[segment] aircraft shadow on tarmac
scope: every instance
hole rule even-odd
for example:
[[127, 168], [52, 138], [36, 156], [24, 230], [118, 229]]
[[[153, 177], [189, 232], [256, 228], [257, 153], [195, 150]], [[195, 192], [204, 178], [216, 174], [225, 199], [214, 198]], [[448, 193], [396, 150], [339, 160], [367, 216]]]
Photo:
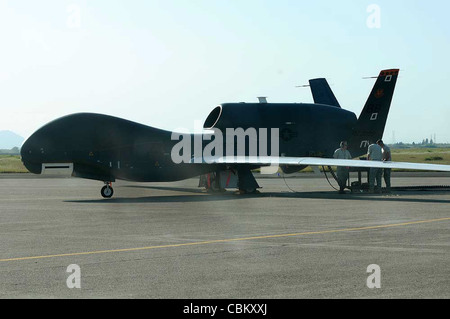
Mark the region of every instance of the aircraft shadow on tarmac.
[[[235, 200], [253, 198], [287, 198], [310, 199], [346, 200], [355, 201], [385, 201], [400, 202], [423, 203], [440, 203], [449, 204], [450, 200], [445, 199], [427, 198], [423, 198], [424, 195], [436, 195], [449, 193], [446, 191], [401, 191], [390, 194], [363, 194], [353, 193], [339, 194], [334, 191], [294, 192], [263, 192], [256, 194], [236, 194], [236, 192], [228, 191], [221, 193], [217, 193], [207, 194], [203, 189], [175, 187], [147, 186], [136, 186], [130, 185], [122, 187], [150, 189], [179, 192], [190, 193], [192, 194], [162, 195], [129, 198], [125, 197], [123, 198], [117, 197], [109, 199], [81, 200], [68, 200], [65, 202], [88, 203], [124, 203], [179, 202], [201, 202], [214, 201]], [[405, 196], [413, 196], [421, 194], [422, 198], [403, 197]]]

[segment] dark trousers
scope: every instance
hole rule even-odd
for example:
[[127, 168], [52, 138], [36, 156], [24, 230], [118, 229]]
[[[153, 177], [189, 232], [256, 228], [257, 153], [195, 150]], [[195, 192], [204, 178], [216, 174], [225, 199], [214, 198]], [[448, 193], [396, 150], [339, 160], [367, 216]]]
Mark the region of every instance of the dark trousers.
[[391, 185], [391, 169], [389, 168], [385, 168], [383, 174], [384, 179], [386, 186], [387, 191], [390, 191]]

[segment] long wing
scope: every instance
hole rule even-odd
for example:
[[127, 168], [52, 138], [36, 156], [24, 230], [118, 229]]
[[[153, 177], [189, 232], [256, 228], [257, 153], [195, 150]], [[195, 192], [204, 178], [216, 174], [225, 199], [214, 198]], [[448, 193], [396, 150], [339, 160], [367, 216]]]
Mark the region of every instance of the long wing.
[[418, 170], [441, 171], [450, 171], [450, 165], [428, 164], [421, 163], [399, 162], [367, 161], [369, 160], [348, 160], [327, 158], [305, 157], [277, 157], [265, 156], [261, 157], [257, 156], [250, 156], [246, 157], [240, 156], [226, 156], [224, 157], [215, 157], [193, 158], [190, 162], [197, 163], [220, 164], [249, 164], [265, 166], [275, 165], [310, 166], [332, 166], [376, 168], [388, 168], [405, 169]]

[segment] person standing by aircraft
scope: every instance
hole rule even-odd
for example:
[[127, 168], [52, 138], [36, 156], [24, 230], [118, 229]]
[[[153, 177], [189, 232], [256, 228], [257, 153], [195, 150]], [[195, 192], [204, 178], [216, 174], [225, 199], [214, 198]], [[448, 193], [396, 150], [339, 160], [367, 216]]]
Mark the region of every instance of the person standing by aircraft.
[[[337, 176], [340, 189], [338, 193], [343, 194], [345, 193], [344, 191], [347, 181], [349, 177], [349, 168], [347, 167], [338, 166], [337, 169]], [[336, 159], [352, 159], [351, 153], [347, 150], [348, 146], [348, 145], [346, 141], [342, 141], [340, 144], [340, 148], [337, 149], [334, 153], [333, 157]]]
[[[377, 143], [382, 149], [382, 160], [385, 161], [392, 161], [390, 148], [386, 145], [384, 144], [382, 140], [378, 140]], [[391, 188], [391, 180], [390, 182], [391, 176], [391, 168], [384, 168], [383, 171], [383, 176], [386, 186], [386, 192], [390, 194]]]
[[[377, 168], [371, 167], [369, 173], [369, 192], [374, 194], [374, 190], [375, 180], [376, 178], [377, 184], [377, 192], [381, 193], [381, 184], [382, 170], [381, 168]], [[382, 150], [381, 146], [375, 143], [368, 146], [368, 160], [375, 161], [382, 161], [383, 156], [382, 154]]]

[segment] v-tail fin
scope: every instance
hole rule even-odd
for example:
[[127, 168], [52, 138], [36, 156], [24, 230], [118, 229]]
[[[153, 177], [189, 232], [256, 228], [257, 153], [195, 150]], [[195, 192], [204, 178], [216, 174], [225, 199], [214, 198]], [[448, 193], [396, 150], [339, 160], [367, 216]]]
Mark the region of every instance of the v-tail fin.
[[319, 78], [317, 79], [313, 79], [309, 80], [310, 86], [314, 101], [314, 103], [327, 105], [334, 106], [340, 108], [340, 106], [337, 100], [328, 83], [325, 78]]
[[360, 156], [367, 153], [367, 148], [370, 144], [375, 143], [378, 139], [382, 139], [393, 95], [399, 72], [399, 69], [390, 69], [381, 71], [372, 90], [353, 130], [353, 134], [349, 142], [349, 149], [353, 157]]

